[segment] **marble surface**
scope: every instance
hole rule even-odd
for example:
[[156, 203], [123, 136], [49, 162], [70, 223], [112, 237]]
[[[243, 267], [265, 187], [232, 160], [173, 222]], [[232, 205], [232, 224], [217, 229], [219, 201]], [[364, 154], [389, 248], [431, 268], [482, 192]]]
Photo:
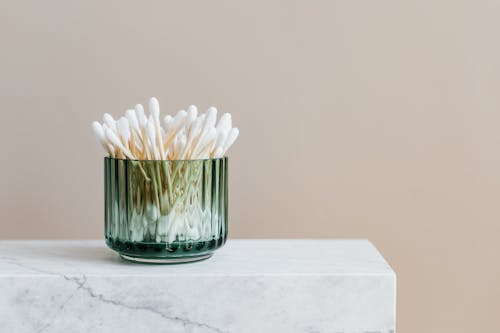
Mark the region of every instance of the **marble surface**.
[[372, 244], [365, 240], [230, 240], [207, 261], [178, 265], [150, 265], [131, 263], [122, 260], [101, 241], [0, 241], [0, 331], [13, 332], [268, 332], [394, 333], [395, 329], [396, 278], [394, 272]]

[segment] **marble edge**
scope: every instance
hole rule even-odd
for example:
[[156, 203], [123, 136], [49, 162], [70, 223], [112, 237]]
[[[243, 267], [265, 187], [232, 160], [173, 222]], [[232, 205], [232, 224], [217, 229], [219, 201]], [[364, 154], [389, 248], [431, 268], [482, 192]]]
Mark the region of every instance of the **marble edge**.
[[[353, 241], [366, 244], [375, 252], [379, 260], [386, 266], [383, 271], [373, 272], [362, 272], [358, 273], [352, 272], [324, 273], [289, 273], [285, 274], [279, 273], [233, 273], [229, 274], [226, 272], [219, 273], [215, 272], [204, 273], [198, 272], [194, 273], [190, 272], [176, 272], [170, 276], [202, 276], [225, 277], [231, 278], [234, 277], [267, 277], [288, 276], [292, 277], [339, 276], [371, 276], [392, 277], [396, 283], [396, 273], [376, 247], [370, 240], [362, 238], [230, 238], [230, 242], [244, 243], [249, 242], [284, 242], [288, 241], [327, 242], [351, 242]], [[93, 246], [98, 244], [106, 248], [104, 239], [16, 239], [0, 240], [0, 244], [21, 244], [25, 243], [30, 244], [63, 244], [72, 243], [87, 244]], [[91, 277], [99, 277], [103, 276], [110, 277], [165, 277], [165, 272], [158, 273], [152, 272], [143, 273], [139, 272], [129, 273], [119, 272], [117, 273], [107, 272], [102, 274], [98, 273], [86, 273], [85, 275]], [[56, 272], [38, 272], [34, 271], [29, 273], [25, 272], [14, 272], [4, 273], [0, 272], [0, 278], [15, 277], [56, 277], [61, 275]], [[80, 276], [82, 272], [67, 272], [66, 276]], [[144, 267], [150, 265], [140, 265]]]
[[373, 242], [367, 239], [366, 240], [370, 245], [373, 249], [378, 255], [381, 261], [384, 262], [387, 267], [394, 277], [394, 278], [396, 282], [397, 276], [397, 275], [395, 271], [389, 263], [381, 253], [378, 249], [373, 243]]

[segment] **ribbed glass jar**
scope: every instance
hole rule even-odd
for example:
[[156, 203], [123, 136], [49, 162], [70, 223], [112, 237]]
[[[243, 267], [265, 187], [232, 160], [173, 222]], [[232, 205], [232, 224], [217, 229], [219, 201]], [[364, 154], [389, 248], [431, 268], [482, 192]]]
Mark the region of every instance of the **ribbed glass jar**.
[[227, 213], [228, 193], [227, 174], [228, 162], [227, 157], [208, 160], [144, 161], [110, 158], [106, 157], [104, 161], [105, 167], [105, 236], [107, 245], [121, 255], [124, 259], [143, 262], [158, 263], [170, 263], [196, 261], [210, 257], [214, 251], [225, 243], [227, 236]]

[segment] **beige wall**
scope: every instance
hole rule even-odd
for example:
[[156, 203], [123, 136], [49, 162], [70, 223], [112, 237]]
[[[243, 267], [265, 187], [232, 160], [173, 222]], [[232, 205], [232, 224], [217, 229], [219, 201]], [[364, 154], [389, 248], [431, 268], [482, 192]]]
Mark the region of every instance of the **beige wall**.
[[175, 111], [193, 102], [202, 107], [213, 105], [232, 114], [242, 133], [230, 156], [230, 224], [232, 237], [329, 237], [370, 238], [398, 272], [398, 331], [407, 333], [499, 332], [500, 300], [500, 2], [496, 1], [217, 1], [133, 1], [56, 1], [4, 1], [0, 3], [0, 238], [101, 238], [103, 226], [103, 153], [91, 136], [90, 123], [107, 111], [117, 116], [125, 109], [154, 95], [159, 98], [163, 110]]

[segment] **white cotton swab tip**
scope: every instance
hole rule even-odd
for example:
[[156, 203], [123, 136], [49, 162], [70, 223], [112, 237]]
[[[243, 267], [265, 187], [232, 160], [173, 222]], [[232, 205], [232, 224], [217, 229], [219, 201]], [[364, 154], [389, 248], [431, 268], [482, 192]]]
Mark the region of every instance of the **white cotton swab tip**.
[[102, 126], [99, 122], [95, 121], [93, 122], [92, 123], [92, 129], [97, 139], [101, 142], [105, 141], [105, 137], [104, 130]]
[[106, 113], [103, 116], [103, 120], [106, 125], [111, 129], [115, 131], [116, 131], [116, 123], [114, 119], [110, 114]]
[[171, 125], [170, 129], [175, 132], [179, 130], [186, 125], [187, 117], [188, 119], [188, 113], [185, 111], [180, 109], [173, 119], [172, 125]]
[[229, 131], [225, 129], [217, 129], [217, 136], [216, 140], [215, 147], [219, 147], [222, 149], [227, 138], [227, 136]]
[[151, 97], [149, 101], [149, 110], [154, 119], [159, 122], [159, 119], [160, 109], [158, 100], [154, 97]]
[[118, 132], [122, 138], [125, 143], [129, 143], [128, 142], [130, 139], [131, 134], [130, 131], [129, 123], [127, 119], [128, 118], [122, 117], [118, 120], [117, 124], [117, 128]]
[[224, 130], [229, 131], [232, 127], [232, 121], [231, 114], [227, 113], [224, 113], [219, 120], [219, 121], [216, 127], [218, 131], [220, 130]]
[[228, 150], [235, 141], [237, 138], [239, 134], [239, 129], [237, 128], [232, 128], [229, 132], [223, 148], [224, 153]]
[[168, 115], [164, 117], [163, 122], [164, 125], [167, 131], [170, 127], [174, 119], [172, 116]]
[[137, 116], [139, 124], [141, 127], [145, 127], [147, 122], [147, 118], [146, 118], [143, 106], [141, 104], [137, 104], [135, 107], [135, 109]]
[[139, 124], [137, 117], [136, 112], [134, 109], [130, 109], [126, 111], [125, 115], [129, 122], [130, 128], [138, 132], [140, 131]]
[[188, 107], [187, 114], [187, 122], [186, 126], [190, 126], [188, 125], [193, 122], [197, 117], [198, 115], [198, 111], [196, 106], [195, 105], [191, 105]]
[[110, 142], [111, 143], [121, 149], [122, 145], [122, 144], [119, 139], [113, 131], [109, 128], [106, 128], [104, 129], [106, 137]]
[[196, 118], [191, 124], [190, 128], [189, 129], [189, 136], [191, 140], [192, 140], [199, 135], [202, 129], [202, 119], [200, 118]]
[[110, 156], [114, 157], [115, 153], [115, 151], [113, 147], [107, 140], [105, 134], [105, 129], [99, 122], [95, 121], [92, 124], [92, 129], [97, 140], [108, 153]]
[[215, 126], [217, 118], [217, 109], [214, 107], [210, 107], [207, 111], [205, 121], [205, 128], [207, 129]]

